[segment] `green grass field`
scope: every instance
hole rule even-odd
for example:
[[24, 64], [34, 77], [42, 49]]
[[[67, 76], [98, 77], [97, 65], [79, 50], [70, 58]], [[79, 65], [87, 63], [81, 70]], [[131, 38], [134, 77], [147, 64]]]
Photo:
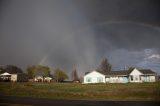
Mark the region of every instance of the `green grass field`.
[[85, 84], [71, 83], [33, 83], [29, 82], [23, 83], [22, 82], [16, 83], [6, 82], [8, 83], [0, 82], [0, 94], [5, 95], [23, 96], [41, 98], [60, 99], [70, 99], [89, 100], [125, 100], [123, 101], [130, 100], [140, 100], [145, 101], [156, 100], [160, 100], [160, 83], [137, 83], [131, 84], [133, 83], [123, 84], [89, 84], [83, 85]]

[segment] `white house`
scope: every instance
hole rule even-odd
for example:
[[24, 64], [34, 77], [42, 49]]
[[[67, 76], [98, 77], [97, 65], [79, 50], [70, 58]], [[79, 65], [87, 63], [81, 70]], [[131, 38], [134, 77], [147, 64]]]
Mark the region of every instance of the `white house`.
[[51, 82], [52, 78], [50, 77], [45, 77], [44, 80], [46, 82]]
[[34, 81], [37, 82], [43, 82], [44, 79], [43, 76], [41, 76], [37, 75], [36, 77], [35, 75]]
[[105, 83], [106, 82], [105, 79], [105, 75], [95, 70], [89, 73], [84, 76], [84, 83]]
[[117, 71], [112, 71], [107, 73], [103, 73], [95, 70], [86, 74], [85, 74], [84, 78], [84, 82], [85, 84], [90, 83], [128, 83], [128, 82], [132, 83], [147, 82], [155, 82], [156, 80], [156, 75], [158, 75], [154, 72], [148, 69], [139, 69], [135, 68], [131, 70]]
[[12, 74], [5, 72], [6, 73], [2, 73], [0, 76], [1, 80], [4, 81], [13, 81], [13, 82], [17, 81], [17, 74]]
[[156, 73], [148, 69], [143, 70], [139, 70], [135, 68], [130, 72], [129, 77], [129, 82], [155, 82], [156, 80]]
[[26, 74], [22, 73], [11, 73], [5, 72], [1, 74], [0, 75], [0, 81], [8, 81], [17, 82], [17, 81], [21, 82], [28, 81], [28, 76]]
[[10, 81], [11, 79], [11, 74], [10, 74], [6, 72], [5, 72], [1, 74], [0, 75], [0, 80], [5, 81]]
[[35, 82], [51, 82], [52, 78], [50, 77], [45, 77], [37, 75], [34, 79]]

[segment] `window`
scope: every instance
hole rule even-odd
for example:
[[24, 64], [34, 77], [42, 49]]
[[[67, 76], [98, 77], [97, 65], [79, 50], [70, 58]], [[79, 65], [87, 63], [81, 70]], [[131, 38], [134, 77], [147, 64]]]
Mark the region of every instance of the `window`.
[[97, 77], [97, 82], [103, 82], [103, 77]]
[[131, 76], [131, 81], [133, 81], [133, 76]]
[[86, 80], [86, 82], [91, 82], [91, 78], [89, 77], [87, 77]]

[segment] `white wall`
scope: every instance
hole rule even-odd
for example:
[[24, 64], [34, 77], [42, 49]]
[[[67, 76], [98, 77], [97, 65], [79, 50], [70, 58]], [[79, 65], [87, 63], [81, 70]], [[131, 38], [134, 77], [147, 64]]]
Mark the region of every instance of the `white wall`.
[[[105, 75], [102, 74], [96, 71], [93, 71], [84, 76], [84, 83], [105, 83]], [[87, 80], [90, 79], [90, 82]], [[102, 81], [99, 80], [103, 79], [102, 80]]]
[[131, 75], [142, 75], [142, 74], [139, 70], [135, 68], [130, 74]]
[[17, 74], [11, 74], [11, 81], [16, 82], [17, 80]]
[[[118, 76], [120, 77], [118, 77], [114, 76], [112, 77], [107, 77], [106, 79], [106, 83], [126, 83], [126, 81], [124, 81], [123, 77]], [[128, 82], [128, 81], [127, 80], [127, 82]]]
[[106, 82], [111, 83], [119, 83], [120, 81], [118, 80], [121, 80], [117, 77], [108, 77], [110, 78], [106, 78]]
[[150, 76], [150, 82], [156, 82], [156, 76]]
[[141, 78], [143, 83], [144, 82], [155, 82], [156, 80], [156, 76], [152, 75], [146, 75], [148, 76], [142, 76]]
[[[129, 81], [132, 82], [142, 82], [141, 77], [140, 79], [141, 75], [143, 75], [140, 71], [135, 68], [130, 74]], [[132, 79], [133, 77], [133, 81]], [[132, 78], [131, 79], [131, 77], [132, 77]]]

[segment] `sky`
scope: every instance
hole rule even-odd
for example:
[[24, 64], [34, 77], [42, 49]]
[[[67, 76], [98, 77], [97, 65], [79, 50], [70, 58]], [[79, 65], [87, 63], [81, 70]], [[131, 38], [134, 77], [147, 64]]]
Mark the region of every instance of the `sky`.
[[1, 0], [0, 3], [0, 66], [11, 64], [16, 65], [25, 70], [28, 66], [40, 64], [41, 65], [47, 65], [53, 69], [60, 68], [64, 70], [69, 74], [75, 67], [80, 75], [82, 75], [86, 72], [96, 69], [99, 65], [102, 59], [106, 57], [112, 66], [113, 70], [123, 70], [129, 67], [134, 67], [151, 69], [160, 74], [160, 15], [159, 13], [160, 9], [158, 0]]

